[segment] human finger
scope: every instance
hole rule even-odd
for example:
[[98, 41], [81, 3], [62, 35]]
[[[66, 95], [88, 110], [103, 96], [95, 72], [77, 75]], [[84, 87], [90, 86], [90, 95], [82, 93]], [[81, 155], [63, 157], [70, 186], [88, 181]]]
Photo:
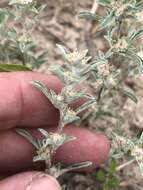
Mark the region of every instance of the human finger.
[[34, 172], [26, 172], [22, 173], [12, 176], [0, 181], [0, 189], [3, 190], [16, 190], [14, 189], [21, 190], [42, 190], [40, 189], [45, 190], [61, 190], [61, 188], [59, 184], [56, 179], [48, 175], [46, 175], [43, 173], [36, 171], [32, 171]]
[[45, 83], [48, 88], [52, 89], [57, 92], [61, 90], [62, 86], [62, 84], [58, 78], [54, 76], [50, 75], [49, 76], [38, 73], [30, 72], [16, 72], [14, 73], [1, 73], [0, 76], [0, 84], [1, 82], [0, 89], [1, 96], [0, 101], [0, 129], [4, 129], [13, 127], [17, 125], [22, 126], [26, 126], [28, 125], [34, 127], [41, 125], [52, 125], [57, 123], [58, 119], [58, 112], [52, 105], [46, 97], [33, 86], [30, 83], [30, 81], [35, 80], [39, 80]]
[[[39, 80], [44, 83], [47, 87], [48, 88], [53, 90], [58, 93], [62, 90], [63, 84], [56, 76], [50, 75], [45, 75], [40, 73], [34, 72], [13, 72], [11, 73], [1, 73], [0, 76], [0, 84], [1, 82], [0, 89], [1, 96], [0, 101], [0, 129], [13, 128], [11, 127], [20, 126], [36, 127], [40, 126], [55, 125], [58, 123], [59, 115], [59, 113], [45, 96], [33, 86], [29, 83], [34, 80]], [[83, 100], [73, 105], [73, 107], [75, 107], [83, 103], [86, 100]]]
[[[91, 169], [97, 167], [101, 164], [107, 160], [110, 146], [108, 140], [105, 135], [101, 134], [93, 133], [87, 130], [87, 129], [75, 127], [74, 126], [70, 126], [66, 128], [65, 129], [65, 133], [76, 137], [76, 140], [67, 143], [58, 149], [58, 150], [55, 157], [55, 161], [57, 162], [61, 162], [65, 164], [78, 163], [76, 162], [91, 161], [93, 164], [91, 168]], [[0, 134], [0, 150], [1, 154], [0, 159], [0, 169], [1, 173], [13, 172], [26, 171], [24, 170], [35, 169], [41, 169], [42, 166], [44, 166], [43, 163], [33, 163], [32, 160], [36, 153], [35, 149], [26, 139], [19, 135], [13, 130], [12, 129], [7, 131], [2, 131]], [[31, 129], [30, 131], [34, 136], [38, 138], [40, 134], [35, 130], [37, 129]], [[48, 127], [46, 130], [50, 130], [51, 131], [55, 130]]]

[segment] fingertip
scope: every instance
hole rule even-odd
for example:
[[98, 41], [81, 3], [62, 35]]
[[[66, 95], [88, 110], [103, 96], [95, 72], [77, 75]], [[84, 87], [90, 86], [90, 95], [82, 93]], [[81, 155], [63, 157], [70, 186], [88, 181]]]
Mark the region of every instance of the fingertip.
[[110, 144], [109, 140], [105, 134], [101, 133], [100, 133], [93, 134], [96, 136], [98, 143], [98, 148], [100, 156], [100, 159], [99, 164], [101, 164], [105, 162], [108, 158], [110, 149]]
[[35, 171], [31, 172], [26, 172], [19, 174], [13, 176], [3, 180], [0, 183], [0, 189], [6, 190], [10, 188], [12, 190], [18, 189], [19, 190], [45, 190], [49, 189], [50, 190], [61, 190], [61, 188], [57, 180], [53, 177], [45, 174], [41, 172], [38, 172]]
[[109, 155], [110, 145], [108, 138], [103, 134], [99, 133], [93, 133], [86, 129], [82, 128], [77, 128], [73, 126], [74, 127], [69, 126], [71, 127], [67, 127], [65, 130], [66, 133], [76, 137], [76, 140], [66, 143], [66, 144], [58, 149], [56, 156], [56, 161], [63, 161], [63, 163], [69, 164], [74, 163], [87, 161], [91, 161], [93, 164], [91, 167], [87, 168], [85, 168], [85, 171], [88, 171], [100, 166], [102, 164], [107, 160]]
[[27, 185], [27, 190], [42, 190], [40, 189], [44, 190], [48, 190], [46, 189], [53, 190], [61, 190], [61, 188], [57, 180], [53, 177], [49, 175], [47, 175], [43, 173], [41, 173], [41, 174]]

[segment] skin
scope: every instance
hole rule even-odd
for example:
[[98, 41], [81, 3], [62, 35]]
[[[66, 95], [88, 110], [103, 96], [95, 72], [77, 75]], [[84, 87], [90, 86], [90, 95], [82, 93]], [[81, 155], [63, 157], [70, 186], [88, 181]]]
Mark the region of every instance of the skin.
[[[31, 132], [35, 137], [40, 137], [40, 135], [36, 129], [37, 127], [44, 128], [48, 131], [56, 131], [56, 127], [58, 122], [59, 116], [58, 110], [55, 109], [46, 97], [33, 86], [29, 83], [33, 80], [39, 80], [45, 83], [47, 87], [59, 93], [63, 86], [63, 85], [57, 77], [50, 75], [49, 76], [34, 72], [14, 72], [12, 73], [1, 73], [0, 76], [0, 143], [0, 174], [8, 174], [11, 176], [0, 181], [0, 189], [3, 190], [32, 190], [44, 189], [55, 190], [61, 190], [60, 186], [56, 180], [52, 177], [39, 172], [43, 167], [43, 163], [33, 163], [32, 159], [35, 154], [35, 148], [25, 139], [16, 133], [14, 128], [16, 127], [25, 128]], [[75, 141], [66, 144], [59, 148], [55, 157], [55, 162], [59, 161], [67, 164], [85, 161], [92, 161], [93, 165], [85, 170], [86, 172], [94, 169], [107, 160], [109, 151], [109, 140], [102, 134], [98, 134], [92, 133], [86, 129], [71, 125], [65, 128], [65, 133], [78, 137]], [[71, 106], [74, 108], [82, 104], [85, 100]]]

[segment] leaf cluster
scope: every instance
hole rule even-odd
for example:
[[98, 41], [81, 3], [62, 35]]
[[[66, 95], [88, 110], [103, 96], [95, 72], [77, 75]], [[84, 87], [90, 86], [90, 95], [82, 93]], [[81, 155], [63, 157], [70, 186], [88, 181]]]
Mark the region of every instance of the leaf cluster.
[[108, 170], [109, 171], [104, 171], [103, 169], [99, 169], [97, 172], [95, 176], [96, 176], [96, 180], [98, 180], [102, 185], [103, 183], [103, 190], [110, 190], [111, 188], [115, 188], [119, 187], [120, 182], [119, 178], [116, 173], [117, 164], [115, 160], [114, 159], [110, 159]]
[[41, 12], [44, 8], [46, 6], [39, 6], [34, 0], [30, 1], [22, 0], [13, 0], [9, 2], [9, 6], [6, 8], [1, 8], [0, 11], [0, 41], [1, 39], [0, 46], [0, 62], [3, 64], [8, 64], [15, 63], [23, 65], [32, 68], [30, 69], [39, 68], [42, 64], [47, 62], [47, 50], [42, 50], [40, 53], [37, 48], [37, 45], [32, 37], [32, 33], [35, 27], [38, 23], [39, 16]]
[[[70, 170], [86, 167], [92, 164], [90, 161], [80, 163], [70, 166], [63, 170], [61, 168], [61, 164], [55, 165], [53, 162], [53, 158], [56, 152], [59, 147], [67, 142], [76, 139], [64, 133], [63, 130], [66, 125], [74, 122], [80, 119], [79, 114], [90, 107], [95, 103], [96, 103], [96, 99], [91, 95], [82, 90], [78, 90], [79, 84], [87, 79], [89, 73], [85, 71], [90, 69], [91, 65], [87, 64], [89, 57], [87, 57], [87, 50], [81, 53], [75, 52], [71, 53], [67, 51], [65, 51], [65, 47], [57, 45], [61, 51], [61, 52], [68, 63], [64, 68], [58, 67], [51, 68], [50, 70], [55, 74], [63, 81], [65, 86], [58, 94], [51, 89], [47, 89], [46, 85], [39, 81], [32, 81], [31, 84], [35, 86], [38, 90], [44, 94], [53, 105], [53, 106], [59, 110], [60, 116], [58, 127], [58, 131], [55, 133], [49, 133], [43, 129], [39, 129], [43, 136], [42, 140], [36, 139], [28, 132], [23, 129], [17, 129], [18, 133], [29, 140], [35, 147], [37, 151], [37, 156], [35, 156], [33, 160], [36, 161], [44, 160], [46, 165], [46, 172], [57, 177]], [[85, 103], [80, 106], [74, 110], [73, 110], [70, 105], [82, 99], [85, 99]]]

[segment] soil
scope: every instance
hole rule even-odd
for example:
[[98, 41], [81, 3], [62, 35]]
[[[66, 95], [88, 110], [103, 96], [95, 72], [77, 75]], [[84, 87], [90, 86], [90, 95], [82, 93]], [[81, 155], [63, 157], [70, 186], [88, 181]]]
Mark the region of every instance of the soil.
[[[58, 0], [54, 1], [50, 0], [41, 0], [38, 2], [47, 4], [47, 6], [42, 14], [40, 18], [40, 22], [35, 29], [33, 37], [37, 40], [40, 49], [47, 48], [48, 50], [48, 55], [49, 59], [47, 65], [42, 66], [39, 71], [46, 73], [49, 65], [54, 64], [58, 64], [62, 62], [62, 60], [56, 47], [56, 44], [59, 43], [64, 45], [71, 50], [76, 49], [84, 49], [88, 48], [91, 54], [94, 56], [96, 55], [96, 49], [103, 50], [106, 45], [105, 41], [101, 38], [101, 34], [95, 35], [96, 27], [96, 23], [90, 23], [84, 20], [79, 20], [76, 15], [82, 10], [90, 10], [93, 4], [93, 0], [82, 0], [78, 1], [74, 0]], [[121, 113], [124, 119], [124, 127], [126, 131], [129, 135], [133, 136], [139, 132], [143, 131], [143, 76], [134, 80], [129, 80], [128, 84], [133, 86], [135, 90], [136, 94], [138, 98], [138, 103], [134, 104], [131, 100], [127, 99], [125, 101], [123, 106], [122, 104], [122, 111]], [[94, 171], [93, 174], [82, 174], [77, 173], [73, 174], [68, 174], [60, 179], [63, 189], [68, 190], [102, 190], [102, 188], [98, 181], [96, 180], [95, 175], [96, 171]], [[132, 164], [126, 167], [118, 173], [120, 178], [121, 184], [119, 188], [113, 188], [113, 190], [143, 190], [143, 177], [140, 173], [138, 167], [136, 163], [132, 163]], [[104, 120], [98, 120], [96, 126], [112, 123], [108, 118], [104, 118]], [[93, 124], [89, 126], [92, 131], [96, 130]], [[127, 160], [123, 160], [117, 164], [119, 165], [125, 162]], [[0, 1], [3, 6], [6, 2], [6, 0]]]

